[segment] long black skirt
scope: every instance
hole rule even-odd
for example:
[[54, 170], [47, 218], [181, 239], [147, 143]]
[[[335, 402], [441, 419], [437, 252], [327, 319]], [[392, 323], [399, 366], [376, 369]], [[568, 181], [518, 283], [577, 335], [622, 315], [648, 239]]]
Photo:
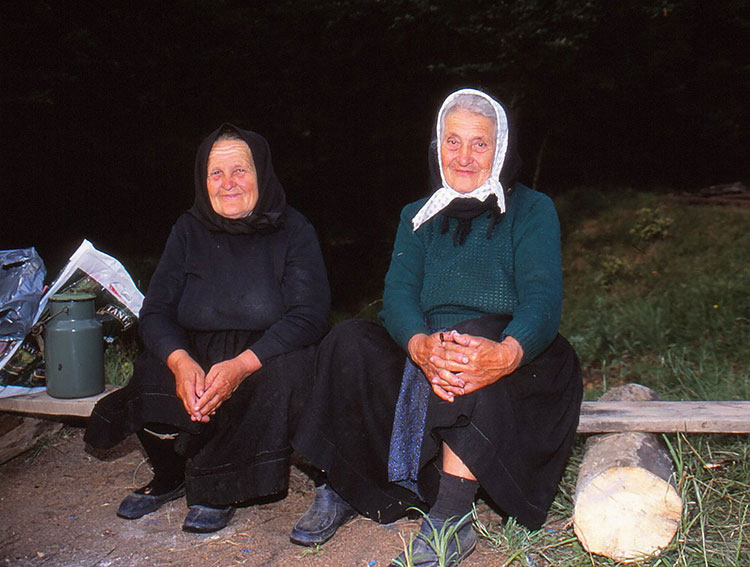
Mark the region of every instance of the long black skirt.
[[434, 504], [439, 483], [440, 451], [443, 442], [447, 443], [475, 475], [484, 491], [501, 510], [529, 528], [536, 529], [543, 523], [563, 473], [577, 427], [582, 393], [580, 366], [572, 347], [560, 336], [537, 358], [495, 383], [471, 394], [456, 397], [453, 403], [445, 402], [430, 391], [420, 458], [419, 491], [425, 502], [404, 487], [388, 481], [388, 461], [392, 427], [406, 354], [377, 323], [352, 319], [335, 327], [321, 343], [316, 360], [314, 390], [291, 444], [313, 464], [326, 472], [331, 485], [361, 513], [380, 522], [388, 523], [404, 515], [409, 507]]
[[[179, 434], [174, 448], [189, 459], [186, 470], [187, 505], [199, 504], [224, 506], [284, 492], [288, 486], [289, 461], [292, 451], [290, 437], [296, 427], [311, 385], [315, 347], [309, 347], [275, 357], [254, 374], [247, 378], [206, 424], [192, 422], [176, 394], [174, 376], [166, 365], [146, 350], [137, 359], [132, 379], [126, 387], [110, 394], [97, 403], [89, 420], [84, 440], [95, 448], [109, 449], [147, 424], [163, 424], [173, 427]], [[228, 331], [224, 332], [191, 334], [190, 353], [206, 371], [214, 363], [236, 356], [248, 346], [251, 336], [246, 332]]]

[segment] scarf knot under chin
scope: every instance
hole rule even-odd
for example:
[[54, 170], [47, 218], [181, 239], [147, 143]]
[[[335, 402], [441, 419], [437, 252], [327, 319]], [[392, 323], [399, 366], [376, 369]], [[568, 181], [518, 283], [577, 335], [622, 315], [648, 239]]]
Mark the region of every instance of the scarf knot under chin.
[[484, 201], [475, 198], [459, 199], [455, 199], [441, 211], [443, 218], [440, 230], [441, 235], [449, 231], [449, 222], [452, 217], [457, 220], [458, 224], [453, 234], [453, 242], [454, 246], [458, 246], [463, 245], [471, 231], [472, 220], [488, 211], [490, 215], [490, 223], [487, 230], [486, 237], [489, 241], [491, 237], [495, 226], [504, 214], [499, 210], [496, 196], [492, 194]]

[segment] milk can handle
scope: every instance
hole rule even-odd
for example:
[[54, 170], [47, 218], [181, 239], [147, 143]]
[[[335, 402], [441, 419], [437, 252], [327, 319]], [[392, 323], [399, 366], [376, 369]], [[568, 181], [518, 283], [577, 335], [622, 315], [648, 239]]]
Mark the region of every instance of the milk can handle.
[[69, 307], [65, 306], [58, 312], [54, 315], [49, 316], [45, 319], [34, 324], [31, 329], [31, 334], [36, 340], [37, 344], [39, 348], [42, 353], [44, 352], [44, 341], [43, 334], [46, 324], [59, 315], [63, 313], [69, 314]]

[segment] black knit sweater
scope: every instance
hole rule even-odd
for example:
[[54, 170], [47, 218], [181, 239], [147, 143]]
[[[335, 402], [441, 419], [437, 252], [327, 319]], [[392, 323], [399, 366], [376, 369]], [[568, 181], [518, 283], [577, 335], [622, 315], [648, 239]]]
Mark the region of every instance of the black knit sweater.
[[188, 331], [250, 330], [258, 332], [259, 338], [249, 346], [264, 364], [273, 357], [317, 342], [327, 330], [330, 301], [330, 291], [319, 245], [313, 228], [307, 219], [292, 207], [287, 206], [285, 226], [270, 234], [232, 234], [210, 231], [191, 214], [183, 214], [174, 225], [160, 262], [151, 280], [140, 316], [141, 333], [147, 348], [164, 361], [176, 349], [189, 349]]

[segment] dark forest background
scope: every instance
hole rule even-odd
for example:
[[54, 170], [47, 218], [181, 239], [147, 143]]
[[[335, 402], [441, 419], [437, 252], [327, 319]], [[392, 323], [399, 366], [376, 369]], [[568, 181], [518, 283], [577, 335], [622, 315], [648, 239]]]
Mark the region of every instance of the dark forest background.
[[435, 113], [445, 95], [462, 86], [487, 89], [510, 109], [524, 163], [520, 180], [554, 196], [576, 186], [604, 192], [629, 187], [653, 190], [688, 191], [711, 184], [748, 180], [748, 99], [750, 95], [750, 0], [529, 1], [305, 1], [245, 2], [224, 0], [114, 1], [25, 0], [0, 9], [3, 184], [0, 206], [0, 249], [37, 246], [53, 277], [84, 236], [131, 267], [134, 258], [157, 257], [175, 218], [193, 202], [193, 156], [200, 139], [226, 120], [266, 136], [290, 203], [313, 220], [321, 239], [337, 297], [362, 296], [379, 290], [400, 207], [427, 193], [427, 149]]

